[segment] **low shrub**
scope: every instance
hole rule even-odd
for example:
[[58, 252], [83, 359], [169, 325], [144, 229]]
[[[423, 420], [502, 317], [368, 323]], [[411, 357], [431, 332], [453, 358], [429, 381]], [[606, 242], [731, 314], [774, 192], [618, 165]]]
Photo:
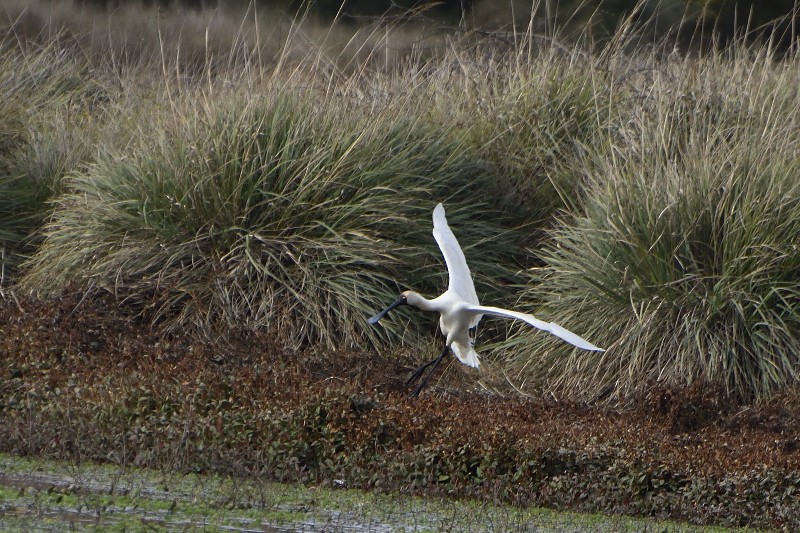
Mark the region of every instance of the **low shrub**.
[[[162, 336], [116, 312], [111, 297], [103, 307], [88, 301], [77, 315], [72, 315], [78, 296], [56, 308], [27, 298], [20, 301], [29, 314], [20, 314], [14, 302], [7, 301], [0, 326], [11, 333], [0, 338], [0, 349], [12, 355], [0, 361], [0, 371], [8, 378], [0, 381], [0, 451], [79, 461], [102, 461], [182, 472], [204, 472], [284, 481], [462, 498], [615, 514], [631, 514], [715, 524], [796, 529], [800, 523], [800, 476], [793, 447], [797, 397], [752, 409], [749, 416], [768, 416], [760, 427], [754, 418], [746, 425], [738, 411], [698, 430], [671, 429], [669, 417], [638, 411], [621, 413], [573, 404], [502, 398], [465, 393], [453, 398], [433, 394], [413, 401], [387, 387], [387, 368], [375, 367], [365, 374], [362, 356], [339, 352], [335, 368], [319, 376], [319, 354], [280, 350], [265, 334], [243, 339], [235, 346], [210, 343], [186, 332]], [[681, 403], [684, 396], [676, 390], [672, 402]], [[768, 417], [791, 409], [775, 421]]]

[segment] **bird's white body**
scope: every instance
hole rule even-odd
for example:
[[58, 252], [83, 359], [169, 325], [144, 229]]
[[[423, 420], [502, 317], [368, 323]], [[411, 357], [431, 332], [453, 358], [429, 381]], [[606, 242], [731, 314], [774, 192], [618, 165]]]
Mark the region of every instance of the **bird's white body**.
[[447, 291], [433, 300], [426, 299], [417, 293], [410, 291], [405, 292], [408, 304], [427, 311], [434, 311], [440, 313], [439, 326], [446, 339], [444, 344], [450, 347], [456, 357], [463, 363], [472, 367], [479, 367], [478, 355], [473, 346], [473, 341], [469, 334], [470, 328], [476, 326], [482, 315], [475, 313], [471, 305], [462, 300], [460, 296], [451, 290]]
[[476, 327], [484, 314], [521, 320], [537, 328], [548, 332], [579, 348], [596, 351], [604, 351], [577, 335], [554, 323], [542, 321], [529, 314], [501, 308], [480, 305], [465, 257], [457, 240], [447, 223], [443, 206], [440, 202], [435, 208], [433, 214], [433, 234], [443, 254], [449, 275], [448, 289], [435, 299], [427, 299], [414, 291], [405, 291], [395, 303], [370, 319], [369, 323], [375, 323], [397, 305], [408, 304], [423, 310], [440, 313], [440, 328], [446, 339], [445, 346], [450, 348], [456, 357], [464, 364], [473, 367], [479, 367], [479, 357], [473, 346], [473, 340], [470, 335], [470, 329]]

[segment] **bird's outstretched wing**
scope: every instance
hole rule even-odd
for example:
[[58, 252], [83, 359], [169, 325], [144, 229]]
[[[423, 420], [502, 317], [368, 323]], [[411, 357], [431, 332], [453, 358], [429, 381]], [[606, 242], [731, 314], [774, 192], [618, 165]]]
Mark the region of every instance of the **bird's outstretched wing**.
[[[443, 205], [439, 203], [433, 211], [433, 235], [444, 257], [449, 277], [448, 290], [455, 293], [465, 302], [472, 305], [480, 305], [472, 278], [463, 252], [454, 234], [448, 226]], [[477, 326], [482, 315], [478, 314], [470, 321], [470, 328]]]
[[449, 283], [448, 290], [455, 292], [467, 303], [475, 305], [480, 305], [474, 286], [471, 274], [467, 265], [465, 257], [455, 236], [448, 226], [443, 205], [439, 203], [433, 211], [433, 235], [444, 257], [449, 275]]
[[586, 350], [597, 351], [606, 351], [598, 347], [574, 333], [554, 323], [542, 321], [529, 314], [491, 306], [471, 305], [467, 309], [473, 313], [485, 314], [521, 320], [536, 328], [550, 333], [575, 346]]

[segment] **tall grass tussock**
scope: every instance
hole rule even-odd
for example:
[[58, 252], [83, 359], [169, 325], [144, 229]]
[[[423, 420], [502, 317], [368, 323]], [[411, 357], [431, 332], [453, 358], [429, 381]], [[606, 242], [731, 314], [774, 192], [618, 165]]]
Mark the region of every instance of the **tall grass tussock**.
[[33, 45], [24, 51], [7, 38], [0, 43], [0, 169], [0, 244], [3, 253], [0, 258], [3, 274], [0, 285], [10, 280], [16, 267], [34, 248], [39, 236], [38, 232], [49, 211], [48, 200], [61, 192], [61, 179], [91, 157], [91, 140], [96, 134], [96, 122], [87, 111], [106, 98], [105, 91], [84, 60], [52, 43]]
[[[544, 358], [535, 355], [548, 351], [537, 338], [527, 338], [514, 362], [522, 375], [536, 375], [553, 390], [579, 392], [587, 400], [606, 392], [632, 397], [656, 385], [683, 386], [697, 382], [713, 384], [743, 398], [762, 397], [797, 379], [800, 332], [800, 193], [798, 147], [800, 132], [794, 108], [799, 104], [794, 62], [773, 64], [763, 49], [742, 47], [695, 60], [676, 61], [654, 74], [640, 105], [618, 117], [618, 129], [584, 160], [583, 170], [590, 183], [586, 206], [563, 220], [542, 252], [545, 267], [532, 273], [528, 297], [542, 300], [555, 318], [573, 323], [610, 348], [607, 353], [588, 355], [554, 350]], [[575, 313], [575, 308], [602, 310], [602, 315]]]
[[[403, 287], [434, 294], [445, 282], [442, 263], [430, 233], [432, 206], [443, 200], [485, 303], [514, 305], [561, 324], [608, 350], [601, 354], [578, 353], [537, 332], [511, 326], [488, 359], [524, 392], [582, 399], [639, 397], [653, 386], [719, 385], [732, 397], [748, 401], [795, 383], [799, 373], [800, 209], [797, 59], [791, 53], [778, 59], [769, 44], [741, 40], [699, 56], [680, 52], [661, 42], [648, 47], [627, 23], [607, 43], [535, 33], [536, 23], [512, 34], [434, 33], [426, 24], [382, 21], [361, 29], [247, 11], [238, 26], [221, 14], [141, 9], [134, 15], [154, 39], [134, 45], [119, 24], [106, 20], [107, 36], [64, 16], [57, 48], [43, 45], [55, 29], [35, 22], [47, 19], [8, 1], [1, 67], [6, 81], [43, 63], [70, 75], [45, 77], [55, 90], [22, 86], [0, 104], [14, 106], [2, 116], [10, 133], [0, 141], [0, 183], [20, 185], [1, 200], [25, 204], [32, 184], [47, 183], [32, 208], [2, 210], [2, 243], [29, 242], [18, 275], [4, 283], [53, 295], [66, 291], [112, 291], [125, 308], [167, 328], [266, 330], [289, 346], [312, 344], [386, 349], [398, 341], [423, 349], [428, 339], [414, 332], [434, 327], [427, 318], [402, 312], [380, 329], [368, 328], [363, 319]], [[180, 23], [204, 26], [202, 40], [182, 41]]]
[[[357, 109], [345, 115], [325, 101], [314, 106], [294, 97], [280, 96], [195, 107], [180, 116], [187, 130], [182, 137], [161, 138], [132, 158], [115, 155], [105, 156], [86, 173], [74, 175], [68, 182], [70, 192], [60, 197], [51, 222], [45, 230], [46, 242], [30, 263], [26, 283], [52, 293], [70, 284], [101, 287], [118, 293], [129, 303], [176, 328], [193, 323], [208, 328], [221, 321], [229, 326], [266, 327], [286, 341], [353, 345], [365, 336], [377, 341], [380, 331], [365, 327], [361, 314], [402, 284], [432, 286], [433, 248], [418, 245], [429, 238], [427, 204], [437, 198], [467, 197], [454, 205], [454, 214], [485, 209], [492, 204], [480, 201], [468, 190], [491, 188], [483, 168], [438, 130], [404, 116], [359, 116]], [[503, 275], [503, 269], [486, 260], [479, 262], [488, 271]], [[503, 238], [483, 248], [504, 253]], [[483, 233], [498, 235], [502, 230], [487, 223]]]

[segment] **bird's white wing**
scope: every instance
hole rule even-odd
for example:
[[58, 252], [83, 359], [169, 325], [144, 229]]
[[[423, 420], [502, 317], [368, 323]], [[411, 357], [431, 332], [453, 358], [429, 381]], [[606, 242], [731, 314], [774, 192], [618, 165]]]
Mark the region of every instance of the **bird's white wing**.
[[524, 321], [532, 326], [544, 331], [548, 332], [577, 347], [587, 350], [596, 351], [605, 351], [574, 333], [554, 323], [542, 321], [529, 314], [511, 310], [491, 306], [471, 305], [467, 309], [473, 313], [485, 314], [517, 319]]
[[472, 305], [480, 305], [474, 286], [471, 274], [467, 265], [465, 257], [454, 234], [448, 226], [443, 206], [440, 202], [433, 211], [433, 235], [444, 257], [448, 271], [449, 277], [448, 290], [455, 293], [463, 300]]

